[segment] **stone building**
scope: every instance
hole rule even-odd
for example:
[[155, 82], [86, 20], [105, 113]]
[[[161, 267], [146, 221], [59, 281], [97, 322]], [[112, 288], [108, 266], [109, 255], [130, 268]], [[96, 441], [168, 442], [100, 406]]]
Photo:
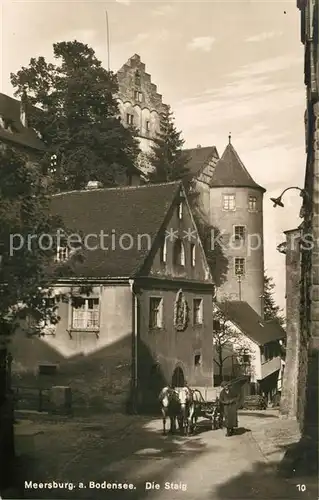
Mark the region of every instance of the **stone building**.
[[45, 149], [44, 145], [38, 136], [35, 130], [28, 126], [27, 113], [21, 102], [4, 94], [0, 93], [0, 143], [2, 147], [8, 146], [13, 147], [26, 154], [30, 160], [36, 161], [43, 153]]
[[[281, 345], [287, 335], [277, 321], [264, 321], [252, 307], [246, 301], [224, 301], [216, 304], [217, 308], [223, 313], [224, 317], [228, 319], [227, 324], [236, 334], [232, 340], [233, 347], [236, 349], [235, 355], [230, 358], [237, 357], [241, 370], [241, 374], [250, 376], [250, 383], [246, 390], [246, 394], [261, 394], [265, 396], [270, 403], [280, 388], [282, 375], [282, 349]], [[227, 377], [227, 367], [225, 364], [225, 374]], [[214, 353], [214, 360], [216, 360], [216, 353]]]
[[[186, 380], [192, 386], [213, 387], [213, 348], [211, 340], [212, 322], [211, 306], [214, 289], [205, 254], [196, 232], [196, 226], [183, 188], [179, 182], [157, 185], [76, 191], [55, 195], [52, 202], [53, 210], [75, 234], [82, 234], [83, 259], [75, 262], [68, 247], [58, 247], [57, 259], [62, 264], [61, 277], [55, 285], [55, 298], [60, 320], [57, 325], [43, 325], [44, 338], [26, 339], [22, 332], [13, 339], [14, 376], [30, 383], [41, 383], [42, 379], [54, 385], [71, 385], [76, 401], [82, 398], [84, 403], [98, 404], [104, 408], [123, 409], [133, 387], [143, 403], [156, 399], [161, 388], [168, 383], [183, 384]], [[40, 377], [46, 365], [56, 365], [51, 377]], [[63, 262], [73, 265], [73, 274], [63, 273]], [[70, 296], [76, 296], [77, 304], [70, 300]], [[65, 296], [67, 300], [58, 299]], [[173, 236], [166, 238], [172, 232]]]
[[[217, 244], [221, 245], [228, 268], [217, 292], [217, 299], [240, 300], [247, 302], [258, 314], [262, 316], [263, 303], [262, 298], [264, 290], [264, 255], [263, 232], [263, 196], [266, 190], [254, 181], [245, 167], [229, 138], [229, 143], [220, 159], [215, 148], [211, 148], [209, 158], [201, 162], [195, 162], [196, 156], [192, 151], [190, 169], [195, 176], [197, 188], [200, 194], [198, 203], [200, 216], [204, 218], [212, 228], [212, 245]], [[198, 156], [202, 148], [198, 148]], [[197, 164], [197, 172], [194, 171]]]
[[118, 98], [119, 109], [122, 123], [127, 126], [132, 126], [137, 129], [141, 152], [138, 162], [138, 166], [143, 172], [147, 172], [149, 169], [146, 153], [151, 151], [152, 142], [160, 128], [161, 115], [167, 111], [167, 107], [162, 100], [162, 95], [158, 93], [156, 85], [151, 80], [151, 75], [145, 71], [145, 65], [141, 60], [139, 55], [135, 54], [125, 63], [117, 73], [118, 85], [119, 85]]
[[[44, 152], [44, 145], [38, 137], [34, 130], [28, 127], [25, 110], [19, 101], [0, 93], [0, 153], [6, 148], [12, 148], [22, 153], [26, 156], [26, 160], [32, 163], [36, 163]], [[11, 356], [8, 352], [7, 337], [2, 330], [0, 338], [0, 488], [5, 487], [12, 473], [11, 465], [14, 452], [13, 421], [13, 405], [12, 396], [10, 390], [10, 378]], [[1, 265], [1, 241], [0, 243], [0, 267]]]
[[[312, 237], [312, 246], [304, 249], [302, 253], [301, 268], [301, 346], [300, 350], [304, 361], [300, 365], [300, 371], [306, 380], [307, 378], [304, 410], [300, 416], [300, 421], [304, 435], [310, 437], [309, 443], [317, 445], [318, 441], [318, 361], [319, 339], [319, 0], [297, 0], [297, 5], [301, 13], [301, 40], [305, 49], [305, 82], [307, 94], [306, 114], [306, 149], [307, 155], [305, 181], [305, 190], [307, 194], [304, 199], [304, 222], [302, 230], [302, 236]], [[318, 458], [317, 451], [313, 450], [314, 456]], [[305, 368], [308, 354], [307, 371]]]
[[286, 241], [277, 247], [278, 251], [285, 255], [286, 279], [286, 351], [285, 368], [280, 405], [280, 412], [283, 417], [295, 419], [299, 419], [303, 409], [305, 381], [303, 375], [299, 370], [301, 359], [300, 316], [301, 318], [300, 303], [301, 258], [301, 228], [285, 231]]

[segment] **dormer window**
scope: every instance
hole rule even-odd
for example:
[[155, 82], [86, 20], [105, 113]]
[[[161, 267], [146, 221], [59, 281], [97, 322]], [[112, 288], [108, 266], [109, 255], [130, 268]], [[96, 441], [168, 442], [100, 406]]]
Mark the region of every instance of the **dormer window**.
[[69, 248], [66, 246], [58, 246], [57, 248], [56, 261], [59, 262], [66, 262], [69, 256]]

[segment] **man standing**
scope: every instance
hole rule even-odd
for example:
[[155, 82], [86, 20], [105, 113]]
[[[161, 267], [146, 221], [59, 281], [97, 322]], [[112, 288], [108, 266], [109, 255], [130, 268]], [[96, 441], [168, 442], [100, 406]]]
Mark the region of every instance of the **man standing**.
[[234, 427], [238, 427], [237, 405], [238, 401], [238, 396], [231, 393], [230, 388], [228, 383], [223, 381], [221, 387], [223, 388], [220, 394], [220, 401], [222, 404], [225, 424], [227, 429], [226, 436], [231, 436], [234, 432]]

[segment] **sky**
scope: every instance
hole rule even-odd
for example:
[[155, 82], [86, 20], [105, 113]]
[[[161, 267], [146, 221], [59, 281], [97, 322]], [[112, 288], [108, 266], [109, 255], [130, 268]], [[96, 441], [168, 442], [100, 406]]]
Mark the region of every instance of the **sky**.
[[10, 83], [10, 73], [28, 65], [30, 58], [41, 56], [52, 62], [52, 43], [77, 39], [90, 45], [104, 65], [108, 66], [106, 10], [108, 15], [110, 42], [110, 68], [115, 72], [135, 53], [139, 54], [166, 104], [170, 104], [175, 115], [176, 125], [182, 132], [186, 147], [215, 145], [221, 155], [228, 141], [228, 134], [232, 133], [232, 143], [253, 178], [267, 190], [264, 199], [264, 223], [265, 263], [267, 274], [273, 277], [276, 284], [276, 299], [281, 307], [285, 307], [285, 259], [275, 248], [285, 239], [283, 231], [297, 227], [301, 222], [299, 215], [301, 200], [298, 190], [291, 190], [284, 197], [284, 208], [273, 208], [270, 197], [278, 196], [285, 187], [295, 186], [303, 187], [306, 160], [304, 123], [305, 91], [303, 76], [303, 47], [300, 41], [300, 15], [295, 1], [268, 0], [176, 1], [166, 2], [123, 0], [108, 2], [70, 0], [65, 1], [22, 1], [0, 0], [2, 37], [0, 41], [0, 91], [13, 97], [13, 89]]

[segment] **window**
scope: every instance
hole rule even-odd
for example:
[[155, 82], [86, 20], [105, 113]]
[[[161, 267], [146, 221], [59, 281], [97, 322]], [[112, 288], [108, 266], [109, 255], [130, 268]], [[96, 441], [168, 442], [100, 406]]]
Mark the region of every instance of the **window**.
[[243, 258], [235, 258], [235, 274], [238, 276], [243, 276], [245, 273], [245, 259]]
[[99, 298], [83, 298], [79, 307], [72, 307], [72, 328], [79, 330], [97, 330], [99, 327]]
[[132, 114], [127, 113], [126, 116], [126, 121], [128, 125], [133, 125], [134, 121], [134, 115]]
[[166, 263], [167, 255], [167, 242], [166, 237], [165, 237], [161, 247], [160, 259], [162, 263]]
[[257, 197], [255, 196], [249, 196], [248, 201], [248, 207], [249, 211], [257, 211]]
[[235, 195], [233, 194], [225, 194], [227, 195], [223, 195], [223, 209], [226, 210], [235, 210], [236, 206], [235, 201]]
[[150, 121], [147, 120], [146, 123], [146, 131], [150, 131]]
[[201, 354], [195, 354], [194, 357], [194, 366], [197, 367], [201, 366]]
[[143, 98], [143, 94], [140, 92], [136, 90], [134, 92], [134, 99], [139, 102], [142, 102]]
[[173, 261], [175, 265], [178, 265], [185, 266], [185, 252], [183, 242], [179, 239], [177, 240], [176, 241], [174, 247], [174, 257]]
[[245, 226], [234, 226], [234, 236], [235, 240], [244, 240], [245, 238]]
[[149, 322], [149, 327], [152, 328], [162, 328], [163, 322], [163, 299], [158, 297], [151, 297], [150, 300]]
[[194, 325], [201, 325], [203, 322], [203, 303], [202, 299], [194, 299], [193, 302], [193, 321]]
[[183, 202], [179, 203], [178, 210], [178, 218], [181, 220], [183, 216], [183, 203], [181, 203]]
[[196, 261], [196, 248], [195, 244], [191, 244], [191, 266], [194, 267], [195, 267]]
[[56, 261], [59, 262], [64, 262], [68, 259], [69, 255], [69, 248], [66, 246], [60, 246], [57, 248]]
[[141, 83], [141, 79], [140, 72], [137, 70], [135, 73], [135, 85], [138, 85], [138, 87]]

